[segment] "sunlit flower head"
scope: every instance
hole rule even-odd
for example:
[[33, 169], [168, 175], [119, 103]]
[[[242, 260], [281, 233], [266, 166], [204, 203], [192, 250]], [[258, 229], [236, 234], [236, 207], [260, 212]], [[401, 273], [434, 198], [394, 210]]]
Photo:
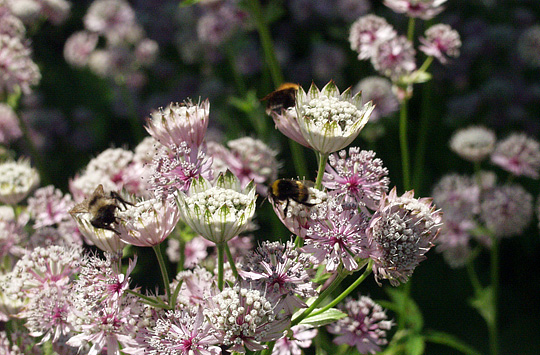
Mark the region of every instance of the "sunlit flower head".
[[387, 78], [376, 76], [372, 76], [361, 80], [354, 88], [354, 92], [362, 92], [362, 102], [366, 103], [371, 100], [375, 108], [370, 119], [370, 123], [376, 122], [378, 120], [383, 117], [388, 117], [399, 109], [399, 101], [392, 89], [392, 84]]
[[539, 179], [540, 163], [540, 143], [536, 140], [521, 133], [513, 133], [505, 139], [497, 143], [494, 151], [491, 156], [492, 162], [507, 171], [517, 176], [526, 176], [535, 179]]
[[179, 272], [176, 277], [171, 286], [177, 287], [178, 282], [182, 282], [178, 296], [178, 302], [186, 306], [204, 307], [208, 298], [211, 297], [213, 292], [217, 290], [217, 281], [213, 274], [200, 266], [195, 266], [194, 270], [188, 270]]
[[7, 35], [0, 34], [0, 66], [2, 69], [2, 74], [0, 77], [0, 95], [9, 94], [15, 92], [19, 89], [25, 94], [31, 93], [31, 86], [37, 85], [41, 79], [41, 75], [38, 66], [34, 63], [30, 57], [31, 51], [27, 45], [22, 42], [20, 38]]
[[397, 13], [402, 13], [407, 15], [408, 17], [419, 18], [426, 20], [432, 19], [434, 17], [444, 10], [444, 8], [442, 5], [448, 0], [384, 0], [384, 5], [385, 5]]
[[285, 244], [278, 242], [264, 242], [253, 252], [248, 255], [238, 272], [244, 279], [254, 281], [254, 284], [262, 290], [266, 290], [266, 298], [276, 305], [274, 310], [277, 314], [283, 308], [287, 314], [292, 314], [296, 308], [303, 308], [308, 307], [298, 296], [306, 298], [316, 295], [314, 285], [310, 280], [311, 278], [307, 271], [311, 265], [309, 256], [303, 253], [295, 246], [293, 242], [289, 241]]
[[242, 189], [239, 179], [231, 173], [220, 174], [214, 186], [203, 177], [193, 180], [187, 195], [183, 191], [178, 191], [177, 198], [182, 220], [198, 234], [215, 243], [223, 243], [246, 230], [255, 212], [256, 202], [255, 186], [252, 182]]
[[192, 311], [185, 310], [167, 311], [165, 315], [157, 320], [155, 325], [150, 330], [146, 340], [148, 354], [179, 355], [218, 355], [223, 352], [219, 346], [219, 340], [215, 335], [216, 332], [203, 314], [203, 310], [201, 307]]
[[312, 343], [312, 339], [317, 335], [318, 329], [309, 327], [305, 325], [298, 325], [291, 327], [290, 332], [291, 334], [276, 340], [272, 355], [302, 355], [303, 353], [302, 349], [305, 349], [310, 347]]
[[26, 33], [26, 29], [24, 25], [20, 19], [13, 14], [5, 2], [0, 3], [0, 35], [7, 35], [10, 37], [17, 37], [23, 39]]
[[17, 161], [7, 161], [0, 164], [0, 203], [16, 205], [32, 192], [32, 190], [39, 185], [40, 179], [37, 170], [31, 167], [28, 159], [21, 159]]
[[390, 330], [394, 323], [388, 319], [384, 309], [370, 298], [362, 295], [358, 301], [348, 297], [343, 304], [339, 306], [341, 310], [347, 314], [347, 316], [328, 326], [327, 329], [331, 334], [337, 335], [332, 342], [338, 345], [345, 344], [356, 347], [360, 354], [374, 354], [381, 351], [381, 346], [387, 345], [386, 332]]
[[286, 318], [278, 320], [274, 311], [274, 306], [261, 291], [239, 286], [235, 286], [231, 288], [226, 288], [221, 292], [209, 299], [208, 306], [204, 310], [204, 314], [218, 332], [223, 345], [228, 346], [230, 351], [244, 353], [248, 350], [255, 351], [266, 349], [264, 342], [275, 340], [281, 337], [290, 320]]
[[172, 200], [163, 200], [152, 198], [153, 199], [143, 200], [138, 202], [133, 206], [128, 206], [123, 210], [118, 210], [116, 214], [118, 220], [117, 227], [120, 239], [129, 244], [144, 247], [150, 247], [160, 244], [172, 232], [180, 218], [178, 207]]
[[486, 191], [482, 195], [480, 217], [487, 227], [498, 237], [507, 237], [520, 234], [529, 224], [532, 218], [533, 212], [533, 198], [521, 185], [515, 184], [506, 184], [508, 185], [499, 186]]
[[436, 24], [425, 31], [425, 38], [419, 38], [422, 45], [418, 48], [427, 55], [435, 57], [443, 64], [448, 62], [448, 57], [456, 58], [459, 56], [461, 44], [461, 40], [458, 32], [452, 29], [449, 25], [443, 24]]
[[172, 103], [164, 109], [162, 108], [158, 111], [151, 114], [151, 118], [147, 122], [146, 130], [160, 143], [172, 149], [181, 145], [184, 141], [190, 147], [196, 148], [202, 144], [208, 125], [210, 104], [208, 99], [198, 104], [194, 104], [190, 101], [187, 101], [182, 104], [176, 103]]
[[300, 129], [297, 118], [297, 110], [293, 107], [282, 110], [279, 112], [272, 110], [270, 114], [273, 119], [275, 124], [275, 128], [279, 130], [283, 134], [289, 138], [306, 147], [312, 148], [305, 138], [303, 136]]
[[464, 159], [473, 162], [478, 162], [483, 160], [491, 154], [495, 146], [496, 140], [495, 133], [490, 129], [480, 126], [472, 126], [457, 131], [453, 134], [449, 144], [452, 150]]
[[10, 143], [14, 141], [22, 136], [22, 132], [20, 128], [18, 119], [15, 112], [13, 110], [9, 105], [0, 102], [0, 143], [5, 145]]
[[323, 185], [330, 190], [330, 194], [336, 196], [341, 199], [346, 203], [354, 203], [359, 206], [366, 206], [372, 210], [376, 209], [383, 194], [388, 191], [388, 186], [390, 182], [388, 176], [388, 169], [384, 167], [381, 159], [375, 157], [375, 152], [371, 151], [361, 150], [357, 147], [350, 147], [348, 157], [346, 150], [340, 150], [339, 155], [335, 153], [330, 155], [323, 179]]
[[50, 226], [55, 225], [70, 218], [68, 211], [72, 208], [74, 204], [69, 194], [65, 195], [58, 189], [57, 189], [52, 185], [37, 189], [32, 197], [29, 197], [28, 202], [28, 209], [35, 222], [33, 226], [36, 229], [46, 226]]
[[415, 199], [413, 190], [398, 197], [395, 187], [389, 194], [384, 196], [378, 209], [371, 219], [367, 233], [370, 244], [370, 256], [374, 262], [373, 269], [376, 280], [383, 279], [389, 279], [390, 283], [395, 286], [408, 281], [417, 265], [426, 258], [424, 254], [431, 248], [439, 232], [443, 214], [433, 206], [430, 198]]
[[371, 62], [375, 70], [376, 70], [381, 74], [389, 78], [394, 82], [399, 81], [404, 76], [411, 74], [416, 69], [415, 56], [416, 52], [412, 43], [404, 36], [396, 36], [389, 40], [381, 43], [376, 48], [375, 54], [371, 58]]
[[349, 34], [349, 40], [351, 49], [358, 52], [358, 59], [363, 60], [371, 58], [376, 52], [376, 48], [378, 44], [389, 40], [395, 37], [397, 34], [393, 27], [383, 18], [372, 14], [368, 14], [356, 20], [351, 27]]
[[362, 105], [360, 92], [352, 97], [350, 88], [340, 94], [334, 82], [330, 81], [321, 91], [313, 83], [307, 93], [300, 87], [297, 92], [296, 107], [300, 130], [303, 136], [313, 149], [323, 154], [328, 154], [344, 148], [350, 144], [358, 135], [367, 122], [374, 108], [371, 102]]

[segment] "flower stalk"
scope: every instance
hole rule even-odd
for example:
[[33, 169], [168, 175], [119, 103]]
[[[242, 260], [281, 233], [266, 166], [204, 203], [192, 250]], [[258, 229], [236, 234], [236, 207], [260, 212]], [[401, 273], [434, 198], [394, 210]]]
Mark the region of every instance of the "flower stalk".
[[156, 255], [159, 264], [162, 277], [162, 278], [166, 292], [167, 297], [167, 301], [169, 302], [171, 298], [170, 287], [169, 279], [167, 269], [159, 243], [158, 245], [154, 245], [152, 248], [154, 251]]

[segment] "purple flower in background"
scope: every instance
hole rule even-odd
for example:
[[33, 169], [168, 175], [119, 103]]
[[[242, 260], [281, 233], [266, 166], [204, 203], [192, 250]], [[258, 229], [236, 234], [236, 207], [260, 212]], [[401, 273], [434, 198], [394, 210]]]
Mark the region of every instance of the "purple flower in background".
[[442, 64], [446, 64], [448, 61], [447, 57], [457, 58], [459, 56], [461, 44], [459, 33], [448, 25], [444, 24], [436, 24], [425, 31], [425, 38], [419, 38], [422, 45], [418, 48], [427, 55], [437, 58]]
[[303, 353], [302, 349], [309, 348], [312, 343], [312, 339], [318, 334], [318, 329], [309, 327], [305, 325], [298, 325], [291, 327], [290, 332], [291, 330], [292, 335], [288, 335], [277, 340], [276, 340], [272, 355], [302, 355]]
[[38, 66], [30, 58], [31, 52], [30, 48], [17, 37], [12, 37], [8, 35], [0, 34], [0, 68], [2, 68], [2, 74], [0, 77], [0, 95], [15, 93], [18, 87], [25, 94], [31, 93], [31, 86], [35, 86], [40, 82], [41, 76]]
[[448, 0], [384, 0], [384, 5], [385, 5], [397, 13], [401, 13], [405, 14], [409, 17], [418, 18], [425, 20], [430, 20], [445, 9], [440, 5], [444, 4]]
[[394, 82], [398, 81], [401, 77], [412, 73], [416, 69], [415, 56], [416, 51], [415, 50], [412, 43], [404, 36], [395, 36], [389, 40], [379, 43], [376, 48], [375, 52], [371, 57], [371, 62], [374, 68], [381, 74], [389, 78]]
[[471, 126], [455, 132], [450, 140], [450, 148], [462, 158], [472, 162], [478, 162], [483, 160], [493, 152], [496, 141], [496, 134], [491, 130], [481, 126]]
[[362, 103], [366, 103], [371, 100], [375, 108], [370, 118], [369, 124], [377, 121], [382, 117], [388, 117], [399, 109], [399, 101], [392, 89], [392, 84], [387, 78], [376, 76], [371, 76], [360, 81], [354, 88], [354, 92], [362, 92]]
[[507, 171], [517, 176], [526, 176], [535, 179], [539, 179], [540, 163], [540, 143], [536, 140], [527, 136], [526, 134], [518, 133], [513, 133], [505, 139], [497, 143], [494, 151], [491, 156], [492, 162]]
[[78, 31], [80, 32], [73, 33], [67, 40], [64, 46], [64, 57], [68, 63], [76, 67], [83, 67], [88, 64], [89, 59], [91, 54], [96, 48], [98, 41], [98, 34], [85, 31]]
[[388, 41], [397, 36], [397, 34], [393, 27], [383, 18], [370, 14], [362, 17], [355, 21], [351, 27], [349, 34], [349, 40], [351, 49], [358, 52], [358, 59], [362, 60], [369, 59], [375, 55], [377, 46], [381, 43]]
[[393, 321], [387, 319], [387, 315], [381, 306], [376, 303], [370, 298], [362, 295], [358, 300], [348, 298], [339, 307], [347, 316], [326, 327], [330, 333], [338, 336], [334, 338], [333, 342], [338, 345], [345, 344], [351, 346], [355, 346], [360, 354], [374, 354], [380, 351], [382, 346], [387, 344], [386, 333], [394, 325]]
[[20, 128], [18, 119], [16, 114], [10, 106], [0, 102], [0, 144], [8, 144], [16, 140], [22, 136], [22, 132]]

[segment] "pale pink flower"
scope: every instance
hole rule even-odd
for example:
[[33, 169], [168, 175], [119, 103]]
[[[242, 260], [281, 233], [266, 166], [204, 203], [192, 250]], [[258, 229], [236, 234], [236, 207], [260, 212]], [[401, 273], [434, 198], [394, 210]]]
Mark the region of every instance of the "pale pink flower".
[[422, 45], [418, 48], [427, 55], [437, 58], [442, 64], [446, 64], [448, 61], [448, 57], [458, 58], [461, 45], [459, 33], [448, 25], [444, 24], [436, 24], [425, 31], [425, 38], [419, 38]]
[[71, 219], [68, 212], [72, 208], [74, 204], [69, 194], [64, 195], [60, 190], [55, 188], [52, 184], [48, 186], [38, 189], [35, 191], [33, 196], [28, 198], [28, 210], [35, 221], [33, 227], [36, 229], [46, 226], [51, 226], [56, 225], [66, 220]]
[[167, 107], [151, 114], [151, 118], [148, 119], [146, 129], [157, 141], [171, 149], [181, 145], [185, 142], [189, 148], [197, 149], [202, 143], [208, 126], [210, 104], [208, 99], [201, 103], [195, 104], [188, 100], [182, 104], [176, 103], [172, 103]]
[[386, 333], [394, 324], [392, 320], [387, 320], [387, 316], [384, 309], [370, 298], [362, 295], [358, 301], [348, 297], [344, 303], [338, 307], [347, 314], [347, 316], [326, 327], [331, 334], [339, 335], [333, 341], [336, 345], [346, 344], [350, 346], [355, 346], [360, 354], [374, 354], [380, 351], [382, 346], [387, 344]]
[[7, 204], [16, 205], [31, 193], [39, 184], [40, 180], [39, 175], [36, 169], [32, 168], [28, 159], [20, 159], [17, 161], [7, 161], [0, 163], [0, 202]]
[[302, 349], [305, 349], [310, 347], [312, 343], [312, 339], [317, 335], [318, 331], [316, 328], [311, 328], [305, 325], [297, 325], [290, 328], [292, 335], [288, 335], [277, 340], [276, 340], [273, 351], [272, 350], [272, 355], [302, 355], [303, 353]]
[[416, 52], [411, 42], [404, 36], [396, 36], [389, 40], [378, 44], [375, 53], [371, 58], [371, 62], [375, 70], [376, 70], [381, 74], [389, 78], [394, 82], [399, 81], [404, 76], [411, 74], [416, 69], [415, 56]]
[[434, 17], [445, 9], [441, 6], [448, 0], [384, 0], [384, 5], [385, 5], [397, 13], [402, 13], [407, 15], [408, 17], [419, 18], [426, 20], [432, 19]]
[[300, 127], [297, 120], [297, 110], [293, 107], [276, 112], [275, 110], [271, 110], [270, 114], [273, 119], [275, 124], [275, 128], [279, 130], [283, 134], [289, 138], [306, 147], [312, 148], [305, 138], [303, 136], [300, 130]]
[[478, 162], [483, 160], [489, 156], [493, 152], [496, 141], [496, 134], [491, 130], [481, 126], [472, 126], [456, 131], [452, 136], [449, 143], [451, 149], [461, 157], [466, 160], [473, 162]]
[[117, 210], [116, 215], [119, 221], [117, 224], [120, 239], [129, 244], [144, 247], [151, 247], [160, 244], [173, 230], [180, 219], [180, 215], [177, 205], [172, 200], [160, 200], [152, 197], [152, 199], [144, 200], [138, 202], [133, 206], [128, 206], [123, 210]]
[[178, 296], [178, 302], [186, 306], [196, 306], [194, 307], [204, 306], [207, 298], [212, 296], [212, 292], [217, 289], [217, 285], [216, 278], [207, 270], [199, 266], [195, 266], [194, 270], [183, 271], [178, 274], [172, 284], [174, 288], [177, 286], [178, 282], [182, 282], [182, 284]]
[[41, 75], [38, 66], [30, 59], [31, 52], [30, 48], [17, 37], [12, 37], [4, 34], [0, 34], [0, 66], [2, 69], [2, 74], [0, 77], [0, 95], [13, 93], [19, 88], [25, 94], [31, 93], [31, 86], [37, 85], [41, 79]]
[[507, 171], [517, 176], [526, 176], [535, 179], [539, 179], [540, 163], [540, 143], [536, 140], [521, 133], [513, 133], [505, 139], [497, 143], [494, 151], [491, 156], [492, 162]]
[[127, 1], [121, 0], [96, 0], [90, 6], [84, 18], [85, 29], [103, 35], [112, 43], [119, 43], [127, 40], [132, 43], [141, 36], [141, 30], [136, 23], [135, 13]]
[[383, 18], [372, 14], [368, 14], [357, 19], [352, 25], [349, 34], [349, 40], [351, 49], [358, 52], [358, 59], [362, 60], [369, 59], [376, 53], [376, 48], [380, 43], [385, 42], [397, 36], [397, 34], [393, 27]]
[[64, 57], [68, 63], [76, 67], [84, 67], [88, 62], [90, 55], [96, 48], [98, 41], [98, 35], [87, 31], [78, 31], [80, 32], [73, 33], [67, 40], [64, 46]]
[[22, 132], [19, 126], [19, 122], [15, 112], [13, 110], [9, 105], [0, 102], [0, 143], [5, 145], [10, 143], [16, 140], [22, 136]]
[[10, 37], [17, 37], [21, 39], [21, 40], [25, 38], [26, 30], [24, 25], [21, 20], [12, 13], [8, 5], [4, 2], [0, 4], [0, 35], [7, 35]]
[[372, 217], [367, 230], [367, 235], [369, 240], [370, 256], [373, 261], [373, 269], [376, 280], [383, 279], [389, 279], [390, 283], [395, 286], [408, 281], [417, 265], [426, 258], [424, 254], [431, 248], [440, 230], [442, 218], [442, 213], [433, 206], [430, 198], [414, 199], [414, 191], [410, 191], [398, 197], [395, 187], [388, 195], [383, 196], [379, 208]]
[[390, 116], [399, 109], [399, 101], [396, 94], [392, 91], [392, 84], [387, 78], [375, 76], [370, 76], [360, 81], [354, 88], [354, 92], [362, 92], [362, 101], [364, 104], [371, 101], [375, 107], [369, 121], [371, 124], [377, 121], [381, 118]]

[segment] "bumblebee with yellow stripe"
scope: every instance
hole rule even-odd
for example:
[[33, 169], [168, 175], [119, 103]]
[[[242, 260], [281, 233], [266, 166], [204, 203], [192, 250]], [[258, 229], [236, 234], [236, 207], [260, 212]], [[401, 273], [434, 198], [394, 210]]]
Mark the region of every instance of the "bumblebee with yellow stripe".
[[298, 180], [288, 179], [278, 179], [268, 188], [268, 194], [270, 201], [276, 206], [279, 200], [280, 202], [287, 201], [284, 210], [283, 210], [286, 216], [290, 201], [292, 200], [300, 204], [310, 207], [314, 206], [314, 204], [307, 202], [310, 198], [309, 189], [307, 185], [308, 182], [303, 182]]
[[295, 106], [296, 98], [296, 93], [300, 87], [298, 84], [290, 83], [283, 83], [276, 90], [262, 98], [261, 101], [267, 101], [267, 106], [266, 111], [268, 115], [273, 111], [279, 113], [283, 110]]

